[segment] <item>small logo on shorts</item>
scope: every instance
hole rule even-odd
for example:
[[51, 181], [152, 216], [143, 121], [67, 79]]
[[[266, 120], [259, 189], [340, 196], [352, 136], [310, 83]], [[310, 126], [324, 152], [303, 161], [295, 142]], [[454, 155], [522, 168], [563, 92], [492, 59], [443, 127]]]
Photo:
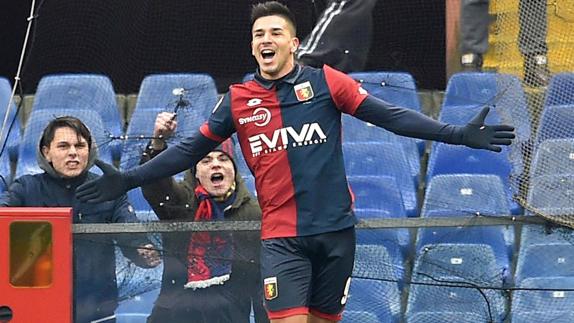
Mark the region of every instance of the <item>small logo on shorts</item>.
[[350, 287], [351, 281], [351, 277], [349, 277], [346, 282], [345, 288], [343, 293], [343, 297], [341, 299], [341, 305], [345, 305], [348, 299], [348, 295]]
[[271, 300], [277, 297], [278, 295], [277, 282], [277, 278], [275, 277], [264, 278], [264, 291], [265, 299], [267, 300]]

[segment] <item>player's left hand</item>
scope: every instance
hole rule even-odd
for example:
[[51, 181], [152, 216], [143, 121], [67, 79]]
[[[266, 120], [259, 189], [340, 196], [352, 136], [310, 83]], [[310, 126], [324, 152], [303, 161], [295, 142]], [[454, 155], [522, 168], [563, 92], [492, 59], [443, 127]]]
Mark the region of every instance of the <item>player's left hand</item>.
[[468, 124], [462, 128], [462, 144], [472, 148], [485, 149], [497, 152], [499, 152], [503, 149], [499, 145], [510, 145], [515, 136], [514, 131], [514, 127], [509, 125], [485, 125], [484, 122], [487, 115], [490, 109], [489, 107], [484, 107]]

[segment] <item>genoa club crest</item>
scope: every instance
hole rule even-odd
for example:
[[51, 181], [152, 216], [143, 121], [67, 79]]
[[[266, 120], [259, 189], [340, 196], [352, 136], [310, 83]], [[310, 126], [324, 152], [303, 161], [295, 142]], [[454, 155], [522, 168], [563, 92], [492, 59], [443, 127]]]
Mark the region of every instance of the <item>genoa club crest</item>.
[[314, 94], [312, 87], [309, 81], [303, 83], [295, 85], [294, 88], [296, 96], [299, 102], [300, 101], [306, 101], [312, 98], [313, 98]]
[[278, 296], [277, 283], [277, 278], [275, 277], [264, 278], [264, 295], [266, 300], [271, 300], [277, 297]]

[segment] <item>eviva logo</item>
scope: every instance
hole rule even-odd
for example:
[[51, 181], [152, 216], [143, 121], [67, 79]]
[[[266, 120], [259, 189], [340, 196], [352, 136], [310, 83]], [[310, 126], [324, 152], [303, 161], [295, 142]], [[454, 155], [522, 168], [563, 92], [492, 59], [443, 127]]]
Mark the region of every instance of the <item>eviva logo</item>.
[[260, 134], [252, 136], [248, 138], [250, 144], [251, 152], [253, 157], [260, 155], [262, 153], [266, 154], [277, 151], [288, 149], [289, 146], [293, 147], [324, 143], [327, 138], [323, 131], [318, 123], [305, 123], [299, 132], [292, 127], [291, 126], [278, 129], [275, 130], [270, 138], [265, 134]]

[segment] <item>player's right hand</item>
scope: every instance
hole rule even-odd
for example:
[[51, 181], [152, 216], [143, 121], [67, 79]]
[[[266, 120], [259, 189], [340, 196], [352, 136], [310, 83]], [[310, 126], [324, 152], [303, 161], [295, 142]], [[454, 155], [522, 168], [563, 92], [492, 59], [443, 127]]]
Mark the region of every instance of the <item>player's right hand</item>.
[[83, 202], [90, 203], [98, 203], [116, 199], [127, 192], [128, 189], [126, 181], [122, 173], [117, 170], [111, 165], [96, 159], [95, 164], [103, 171], [103, 175], [97, 179], [91, 180], [79, 186], [76, 190], [76, 198]]

